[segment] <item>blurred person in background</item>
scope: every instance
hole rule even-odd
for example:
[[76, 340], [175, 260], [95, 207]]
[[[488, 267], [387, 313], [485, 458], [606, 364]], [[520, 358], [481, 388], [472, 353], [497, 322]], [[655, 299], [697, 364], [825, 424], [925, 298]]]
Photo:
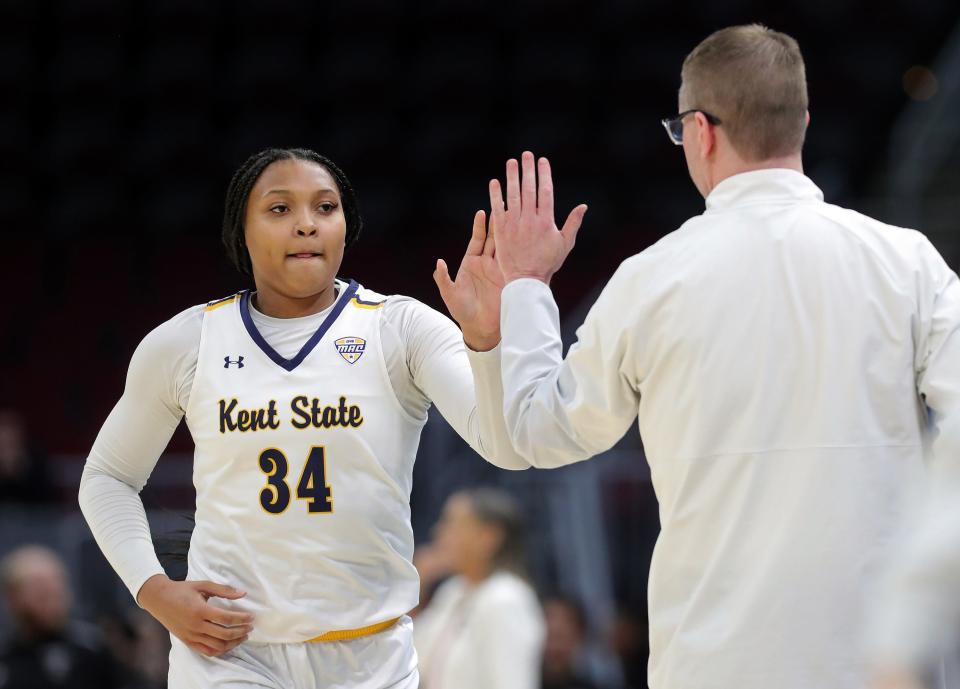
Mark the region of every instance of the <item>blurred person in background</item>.
[[45, 457], [30, 446], [26, 428], [21, 414], [12, 409], [0, 409], [0, 504], [39, 504], [55, 498], [48, 474]]
[[631, 689], [647, 689], [647, 667], [649, 655], [648, 623], [641, 609], [622, 604], [618, 608], [609, 635], [610, 644], [620, 663], [627, 686]]
[[910, 490], [924, 474], [924, 434], [933, 428], [933, 462], [955, 462], [960, 408], [960, 282], [927, 237], [825, 202], [822, 191], [804, 174], [801, 151], [809, 119], [805, 65], [795, 39], [758, 25], [724, 28], [705, 39], [683, 60], [677, 114], [663, 121], [671, 142], [682, 147], [692, 181], [706, 200], [706, 210], [649, 248], [621, 263], [577, 332], [578, 340], [563, 357], [558, 310], [548, 283], [571, 251], [585, 207], [574, 209], [561, 231], [555, 225], [550, 162], [527, 152], [506, 164], [506, 206], [498, 180], [490, 183], [492, 221], [496, 227], [496, 255], [507, 283], [502, 292], [501, 346], [506, 420], [516, 449], [535, 466], [548, 469], [574, 463], [609, 449], [637, 419], [660, 508], [661, 529], [649, 573], [650, 685], [654, 689], [730, 687], [741, 689], [864, 689], [871, 675], [863, 645], [869, 612], [909, 503]]
[[126, 680], [123, 685], [124, 689], [163, 689], [167, 687], [168, 660], [171, 644], [169, 634], [164, 627], [148, 613], [138, 607], [130, 607], [121, 614], [98, 618], [98, 623], [104, 635], [104, 640], [113, 655], [125, 669]]
[[0, 689], [48, 689], [68, 687], [72, 689], [119, 689], [122, 685], [120, 668], [103, 646], [96, 629], [73, 620], [70, 616], [72, 598], [66, 570], [58, 555], [44, 546], [31, 545], [21, 547], [6, 555], [0, 563], [0, 584], [14, 628], [13, 636], [0, 651]]
[[544, 648], [542, 668], [542, 689], [595, 689], [595, 685], [586, 679], [581, 667], [585, 648], [587, 629], [587, 623], [583, 607], [574, 599], [564, 596], [550, 596], [543, 601], [543, 608], [546, 625], [546, 638]]
[[431, 564], [420, 573], [427, 589], [440, 576], [451, 574], [436, 590], [430, 602], [417, 616], [414, 627], [415, 642], [420, 662], [422, 688], [427, 689], [539, 689], [540, 669], [545, 632], [543, 615], [535, 592], [527, 580], [521, 514], [515, 502], [504, 492], [488, 487], [457, 492], [449, 497], [435, 531], [435, 542], [423, 548], [430, 554], [414, 560]]

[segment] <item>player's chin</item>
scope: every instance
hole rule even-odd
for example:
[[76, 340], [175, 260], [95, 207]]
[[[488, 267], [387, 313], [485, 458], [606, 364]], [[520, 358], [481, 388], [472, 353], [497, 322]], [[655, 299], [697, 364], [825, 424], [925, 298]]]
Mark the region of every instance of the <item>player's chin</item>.
[[324, 289], [329, 288], [336, 276], [336, 268], [328, 265], [323, 262], [317, 261], [316, 265], [305, 265], [301, 264], [289, 267], [284, 273], [285, 291], [292, 296], [301, 297], [311, 296]]

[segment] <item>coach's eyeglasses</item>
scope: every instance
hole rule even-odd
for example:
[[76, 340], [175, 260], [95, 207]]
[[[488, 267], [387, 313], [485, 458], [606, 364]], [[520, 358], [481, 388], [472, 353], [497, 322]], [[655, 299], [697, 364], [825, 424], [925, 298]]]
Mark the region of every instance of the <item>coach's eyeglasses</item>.
[[665, 129], [670, 139], [674, 144], [679, 146], [683, 144], [683, 119], [688, 115], [699, 112], [704, 115], [709, 123], [716, 126], [721, 124], [721, 120], [715, 116], [710, 114], [703, 110], [699, 109], [690, 109], [679, 114], [671, 118], [662, 119], [661, 122]]

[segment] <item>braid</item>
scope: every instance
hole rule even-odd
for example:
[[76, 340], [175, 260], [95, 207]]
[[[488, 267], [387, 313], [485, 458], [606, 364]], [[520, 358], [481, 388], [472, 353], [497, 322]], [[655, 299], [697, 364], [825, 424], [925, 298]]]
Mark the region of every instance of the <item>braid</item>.
[[334, 178], [339, 188], [346, 225], [345, 248], [349, 248], [357, 239], [362, 228], [362, 219], [360, 215], [357, 196], [352, 184], [340, 168], [329, 159], [309, 149], [297, 148], [286, 149], [268, 148], [248, 158], [234, 174], [227, 189], [222, 230], [222, 239], [231, 263], [243, 274], [252, 275], [252, 266], [245, 242], [244, 225], [247, 202], [251, 190], [267, 166], [279, 160], [295, 159], [312, 162], [326, 169]]

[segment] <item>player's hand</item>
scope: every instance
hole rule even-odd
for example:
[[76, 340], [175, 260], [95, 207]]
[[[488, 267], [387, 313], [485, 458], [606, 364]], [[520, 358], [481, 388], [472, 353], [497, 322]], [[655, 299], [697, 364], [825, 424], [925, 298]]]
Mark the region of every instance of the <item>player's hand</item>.
[[478, 211], [474, 217], [472, 235], [456, 276], [456, 281], [452, 280], [444, 259], [438, 259], [433, 276], [446, 306], [452, 317], [461, 327], [466, 345], [476, 351], [486, 351], [495, 347], [500, 341], [500, 294], [504, 285], [504, 279], [495, 256], [495, 223], [491, 222], [488, 230], [484, 211]]
[[231, 587], [207, 581], [172, 581], [164, 575], [154, 575], [142, 586], [137, 598], [140, 605], [156, 618], [165, 628], [191, 648], [207, 656], [218, 656], [231, 650], [245, 641], [252, 630], [253, 616], [247, 613], [223, 610], [207, 603], [211, 596], [233, 600], [241, 598], [247, 594]]
[[558, 230], [554, 218], [553, 184], [549, 161], [545, 157], [536, 162], [532, 152], [524, 152], [521, 157], [522, 167], [522, 182], [516, 159], [507, 161], [506, 170], [507, 198], [505, 209], [499, 180], [490, 181], [491, 215], [498, 228], [496, 243], [496, 256], [506, 282], [521, 278], [533, 278], [548, 283], [561, 266], [573, 247], [588, 206], [581, 204], [572, 210], [562, 228]]

